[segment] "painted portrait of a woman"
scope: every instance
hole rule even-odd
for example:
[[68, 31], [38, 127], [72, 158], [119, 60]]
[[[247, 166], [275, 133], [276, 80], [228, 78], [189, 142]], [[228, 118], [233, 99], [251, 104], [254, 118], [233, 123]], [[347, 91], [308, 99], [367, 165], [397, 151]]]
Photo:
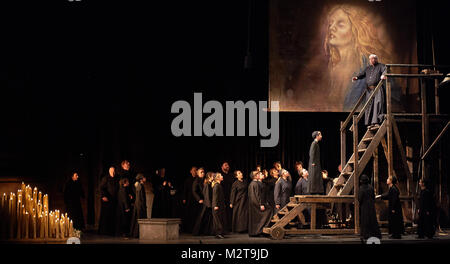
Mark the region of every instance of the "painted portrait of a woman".
[[352, 83], [352, 76], [356, 75], [368, 65], [370, 54], [376, 54], [382, 64], [393, 63], [392, 52], [392, 46], [386, 33], [386, 23], [376, 14], [367, 9], [352, 5], [343, 4], [325, 7], [317, 31], [315, 40], [311, 41], [309, 49], [303, 57], [306, 59], [299, 68], [291, 76], [292, 81], [286, 82], [284, 93], [280, 98], [280, 105], [286, 109], [298, 107], [304, 110], [333, 111], [350, 111], [365, 90], [365, 83], [363, 79]]

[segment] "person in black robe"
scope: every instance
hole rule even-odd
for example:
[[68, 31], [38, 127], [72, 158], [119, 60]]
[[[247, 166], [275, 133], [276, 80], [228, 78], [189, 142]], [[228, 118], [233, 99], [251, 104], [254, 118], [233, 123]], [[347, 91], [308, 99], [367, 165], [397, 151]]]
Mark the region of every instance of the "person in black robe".
[[[366, 79], [366, 83], [365, 100], [367, 101], [374, 91], [381, 79], [385, 79], [385, 76], [383, 74], [387, 67], [384, 64], [378, 63], [378, 57], [374, 54], [369, 55], [370, 65], [365, 68], [360, 74], [352, 78], [353, 82], [354, 81], [365, 78]], [[368, 106], [365, 111], [365, 125], [369, 127], [376, 126], [380, 124], [384, 118], [385, 112], [385, 89], [384, 84], [378, 91], [375, 95], [373, 100]]]
[[373, 187], [368, 183], [370, 182], [368, 176], [364, 174], [360, 178], [360, 186], [358, 196], [359, 203], [360, 209], [360, 234], [362, 239], [366, 240], [371, 237], [376, 237], [381, 239], [381, 234], [378, 223], [376, 215], [375, 204], [375, 196]]
[[129, 185], [127, 188], [127, 192], [129, 197], [130, 197], [131, 205], [135, 204], [134, 203], [135, 195], [135, 187], [134, 189], [135, 177], [132, 172], [131, 169], [130, 163], [128, 160], [124, 160], [121, 162], [121, 166], [119, 169], [117, 173], [119, 177], [119, 180], [124, 178], [128, 179]]
[[212, 183], [212, 205], [213, 225], [214, 233], [216, 236], [216, 238], [223, 239], [224, 237], [226, 223], [227, 219], [226, 214], [226, 207], [224, 193], [221, 184], [222, 180], [223, 182], [223, 177], [220, 173], [216, 173], [214, 177], [214, 181]]
[[[202, 208], [199, 215], [198, 214], [197, 220], [193, 228], [193, 235], [211, 235], [214, 233], [213, 226], [212, 203], [212, 182], [214, 179], [214, 173], [208, 171], [207, 176], [200, 178], [204, 180], [203, 188], [202, 193]], [[205, 174], [203, 173], [197, 174], [199, 175]]]
[[404, 230], [403, 218], [402, 207], [401, 202], [399, 197], [400, 193], [396, 185], [397, 183], [397, 178], [393, 176], [392, 177], [388, 177], [387, 182], [389, 189], [386, 193], [377, 196], [377, 198], [381, 198], [389, 201], [388, 206], [388, 210], [389, 234], [391, 234], [390, 238], [401, 239], [401, 235], [403, 234]]
[[191, 175], [185, 180], [183, 188], [182, 198], [182, 202], [184, 206], [184, 214], [182, 227], [183, 231], [188, 233], [192, 233], [193, 226], [198, 215], [200, 211], [195, 211], [198, 207], [196, 206], [197, 202], [194, 197], [193, 192], [193, 185], [197, 175], [197, 167], [193, 166], [190, 171]]
[[292, 183], [288, 180], [289, 172], [286, 170], [282, 170], [281, 176], [277, 181], [275, 185], [274, 193], [275, 203], [275, 211], [278, 211], [288, 204], [289, 202], [292, 191]]
[[[307, 192], [311, 195], [324, 195], [324, 186], [321, 165], [320, 150], [319, 143], [322, 139], [322, 135], [320, 131], [314, 131], [312, 134], [313, 139], [314, 139], [311, 145], [309, 155], [309, 165], [308, 170], [309, 174], [308, 181], [309, 187]], [[326, 214], [326, 209], [316, 209], [316, 216], [317, 218], [316, 223], [318, 228], [323, 228], [327, 227], [328, 221]]]
[[156, 172], [156, 176], [152, 184], [154, 187], [154, 199], [152, 211], [152, 218], [170, 218], [172, 213], [172, 203], [171, 191], [173, 188], [171, 180], [166, 176], [165, 168], [162, 168]]
[[131, 200], [129, 194], [129, 182], [127, 178], [123, 178], [119, 180], [118, 202], [117, 206], [116, 225], [116, 235], [125, 237], [129, 234], [130, 228], [131, 206]]
[[81, 203], [81, 198], [85, 198], [83, 189], [78, 179], [79, 179], [78, 173], [75, 172], [65, 185], [64, 192], [64, 200], [67, 214], [73, 221], [73, 225], [75, 229], [79, 230], [83, 230], [85, 226], [84, 221], [83, 213]]
[[[223, 162], [221, 168], [220, 167], [220, 172], [223, 177], [224, 178], [222, 183], [220, 184], [222, 185], [225, 199], [225, 203], [228, 204], [230, 203], [230, 199], [231, 189], [233, 183], [235, 179], [233, 175], [230, 170], [230, 166], [229, 166], [228, 162]], [[232, 209], [227, 206], [226, 209], [226, 213], [227, 221], [225, 227], [226, 232], [231, 232], [232, 213]]]
[[248, 187], [247, 182], [243, 180], [243, 175], [241, 171], [237, 170], [234, 173], [237, 180], [233, 183], [231, 191], [230, 200], [230, 208], [232, 208], [233, 215], [232, 216], [232, 233], [240, 233], [248, 231]]
[[[200, 167], [197, 171], [197, 174], [193, 182], [192, 189], [192, 195], [194, 199], [192, 210], [191, 214], [194, 219], [198, 219], [203, 209], [203, 205], [204, 199], [203, 194], [203, 190], [205, 179], [205, 172], [204, 168]], [[193, 230], [194, 232], [194, 227], [198, 221], [194, 221]]]
[[279, 177], [279, 174], [277, 169], [273, 168], [270, 171], [269, 176], [264, 178], [262, 182], [264, 183], [264, 190], [266, 199], [271, 208], [275, 208], [275, 199], [274, 195], [275, 185]]
[[100, 216], [98, 233], [102, 235], [109, 235], [113, 236], [115, 234], [116, 222], [117, 198], [119, 187], [119, 181], [118, 177], [115, 177], [115, 169], [113, 166], [109, 168], [109, 175], [103, 177], [100, 184], [101, 204], [101, 209]]
[[141, 173], [138, 173], [136, 177], [136, 181], [135, 186], [136, 194], [135, 205], [133, 209], [131, 221], [130, 235], [135, 238], [139, 237], [139, 228], [138, 219], [142, 219], [147, 218], [147, 217], [146, 194], [144, 185], [146, 181], [146, 177]]
[[312, 134], [313, 139], [314, 139], [311, 145], [309, 153], [309, 165], [308, 169], [309, 175], [309, 181], [308, 179], [309, 186], [308, 193], [312, 195], [324, 195], [323, 180], [321, 171], [320, 151], [319, 142], [322, 138], [322, 135], [320, 131], [314, 131]]
[[273, 215], [273, 210], [270, 206], [265, 200], [263, 190], [263, 185], [261, 181], [264, 176], [261, 172], [254, 171], [252, 174], [253, 179], [249, 185], [248, 189], [249, 207], [249, 219], [248, 232], [249, 236], [258, 236], [262, 235], [263, 228], [268, 226], [270, 222]]
[[419, 181], [420, 189], [421, 187], [419, 202], [419, 209], [418, 214], [419, 216], [417, 233], [418, 231], [418, 238], [424, 238], [425, 236], [430, 239], [434, 236], [436, 228], [435, 223], [435, 215], [436, 207], [434, 198], [432, 193], [430, 190], [430, 184], [429, 180], [420, 179]]

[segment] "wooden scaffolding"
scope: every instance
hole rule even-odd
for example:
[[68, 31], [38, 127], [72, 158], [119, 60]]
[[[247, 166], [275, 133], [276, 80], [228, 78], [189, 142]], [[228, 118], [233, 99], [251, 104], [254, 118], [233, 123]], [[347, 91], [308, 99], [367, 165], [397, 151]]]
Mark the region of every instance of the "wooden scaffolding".
[[[374, 165], [373, 183], [376, 195], [378, 191], [379, 176], [378, 164], [378, 146], [382, 144], [387, 163], [387, 176], [395, 176], [393, 157], [393, 143], [395, 139], [399, 152], [403, 169], [406, 176], [406, 193], [401, 194], [400, 198], [404, 204], [403, 209], [406, 223], [412, 223], [414, 215], [414, 193], [412, 172], [409, 168], [396, 120], [401, 121], [402, 117], [408, 116], [420, 117], [422, 125], [421, 137], [422, 137], [421, 177], [427, 177], [425, 158], [432, 148], [442, 136], [450, 125], [449, 121], [433, 144], [429, 146], [429, 122], [430, 116], [427, 112], [427, 106], [426, 79], [434, 79], [435, 83], [436, 112], [434, 116], [441, 120], [449, 117], [444, 115], [439, 115], [438, 80], [444, 76], [435, 69], [440, 67], [436, 65], [410, 64], [386, 64], [385, 81], [381, 80], [369, 98], [360, 109], [365, 97], [365, 93], [363, 93], [345, 121], [341, 122], [340, 132], [341, 148], [340, 152], [342, 171], [327, 195], [304, 195], [291, 197], [290, 202], [273, 216], [269, 227], [264, 228], [263, 232], [269, 234], [275, 239], [281, 239], [287, 234], [359, 234], [359, 203], [358, 199], [359, 183], [359, 176], [372, 158]], [[421, 104], [421, 114], [412, 114], [392, 113], [392, 98], [390, 78], [418, 78], [420, 82]], [[359, 129], [358, 125], [365, 111], [371, 104], [377, 91], [382, 89], [385, 82], [386, 90], [386, 117], [380, 126], [368, 129], [360, 139], [358, 133]], [[327, 210], [331, 212], [338, 211], [337, 216], [341, 219], [335, 219], [331, 228], [321, 229], [316, 228], [316, 210]], [[346, 134], [350, 123], [350, 130], [353, 134], [353, 153], [347, 161]], [[391, 73], [393, 67], [419, 68], [419, 73], [411, 74]], [[350, 221], [346, 219], [346, 215], [342, 213], [345, 204], [347, 210], [353, 205], [353, 213]], [[310, 224], [305, 221], [305, 209], [310, 212]], [[404, 212], [411, 207], [412, 213]]]

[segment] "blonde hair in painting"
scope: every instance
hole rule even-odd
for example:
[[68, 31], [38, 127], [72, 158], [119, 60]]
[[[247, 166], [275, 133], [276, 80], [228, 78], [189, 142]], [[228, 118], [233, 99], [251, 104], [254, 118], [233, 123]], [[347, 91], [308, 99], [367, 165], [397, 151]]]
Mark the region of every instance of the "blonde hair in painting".
[[[364, 64], [363, 57], [367, 57], [371, 54], [377, 54], [380, 61], [384, 63], [391, 63], [391, 53], [381, 42], [378, 37], [377, 29], [371, 21], [371, 16], [362, 8], [356, 6], [344, 5], [339, 5], [332, 8], [327, 13], [327, 25], [330, 16], [336, 11], [340, 9], [347, 15], [349, 20], [350, 20], [352, 33], [352, 40], [355, 52], [359, 55], [360, 61], [360, 66], [365, 66]], [[337, 48], [329, 44], [329, 35], [327, 30], [324, 41], [324, 47], [325, 53], [329, 58], [329, 67], [334, 67], [341, 60], [341, 56]]]

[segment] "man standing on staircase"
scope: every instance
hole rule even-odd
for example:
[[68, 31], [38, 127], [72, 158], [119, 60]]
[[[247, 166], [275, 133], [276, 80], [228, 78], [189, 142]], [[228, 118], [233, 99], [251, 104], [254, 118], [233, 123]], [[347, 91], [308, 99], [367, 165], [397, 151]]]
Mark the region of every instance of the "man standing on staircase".
[[[352, 81], [365, 78], [367, 87], [366, 86], [365, 99], [367, 101], [374, 91], [376, 87], [380, 81], [386, 79], [384, 75], [386, 68], [385, 64], [378, 63], [378, 57], [374, 54], [369, 55], [370, 65], [365, 68], [360, 74], [352, 78]], [[385, 97], [384, 84], [377, 92], [374, 96], [373, 100], [368, 106], [365, 110], [365, 125], [369, 128], [376, 127], [380, 125], [384, 118], [385, 112]]]

